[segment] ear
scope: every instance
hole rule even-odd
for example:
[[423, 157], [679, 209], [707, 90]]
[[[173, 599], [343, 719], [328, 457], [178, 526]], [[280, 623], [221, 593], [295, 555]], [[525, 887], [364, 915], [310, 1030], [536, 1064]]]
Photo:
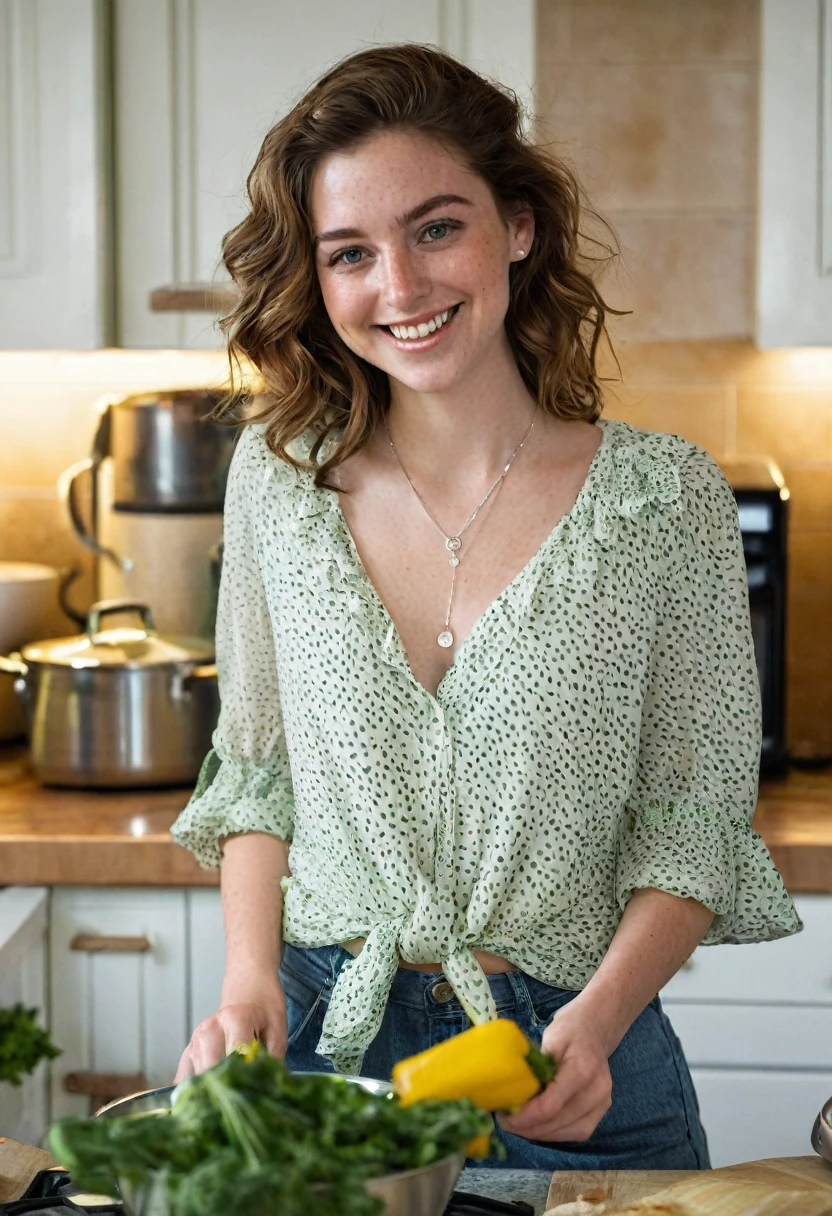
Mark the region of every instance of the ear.
[[508, 220], [508, 227], [511, 244], [510, 248], [512, 255], [519, 249], [523, 249], [527, 255], [531, 247], [533, 240], [535, 228], [534, 214], [532, 208], [527, 205], [520, 205], [512, 214]]

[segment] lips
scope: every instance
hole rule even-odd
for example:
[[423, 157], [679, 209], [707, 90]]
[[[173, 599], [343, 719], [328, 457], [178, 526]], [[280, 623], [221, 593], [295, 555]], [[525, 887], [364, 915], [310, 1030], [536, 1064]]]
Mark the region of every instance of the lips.
[[[453, 323], [462, 304], [456, 304], [445, 310], [431, 315], [425, 319], [394, 326], [382, 325], [376, 327], [391, 340], [398, 349], [419, 351], [430, 348], [438, 343]], [[416, 336], [409, 336], [415, 332]]]

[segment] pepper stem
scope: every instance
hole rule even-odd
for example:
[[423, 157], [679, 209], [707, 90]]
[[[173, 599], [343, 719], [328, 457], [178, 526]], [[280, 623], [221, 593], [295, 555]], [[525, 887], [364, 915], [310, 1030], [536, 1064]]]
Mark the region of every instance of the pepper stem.
[[555, 1060], [550, 1056], [542, 1052], [535, 1045], [530, 1045], [530, 1049], [525, 1058], [527, 1062], [543, 1088], [552, 1080], [555, 1075], [557, 1068]]

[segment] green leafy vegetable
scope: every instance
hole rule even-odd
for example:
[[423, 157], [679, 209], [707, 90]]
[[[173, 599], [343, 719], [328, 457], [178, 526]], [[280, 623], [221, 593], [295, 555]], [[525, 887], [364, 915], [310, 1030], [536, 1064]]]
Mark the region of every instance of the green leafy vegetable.
[[50, 1129], [49, 1147], [81, 1187], [113, 1194], [120, 1187], [136, 1211], [161, 1175], [171, 1216], [270, 1216], [274, 1211], [293, 1216], [376, 1216], [382, 1205], [363, 1188], [365, 1179], [429, 1165], [464, 1149], [469, 1140], [492, 1130], [492, 1120], [468, 1101], [426, 1101], [403, 1109], [393, 1095], [378, 1096], [338, 1077], [290, 1073], [284, 1064], [256, 1045], [243, 1054], [233, 1053], [211, 1070], [185, 1081], [174, 1091], [172, 1111], [96, 1119], [64, 1118]]
[[7, 1082], [16, 1087], [21, 1085], [23, 1076], [32, 1072], [41, 1060], [54, 1058], [61, 1054], [52, 1041], [48, 1032], [38, 1026], [36, 1020], [38, 1009], [28, 1008], [19, 1003], [11, 1007], [0, 1009], [0, 1081]]

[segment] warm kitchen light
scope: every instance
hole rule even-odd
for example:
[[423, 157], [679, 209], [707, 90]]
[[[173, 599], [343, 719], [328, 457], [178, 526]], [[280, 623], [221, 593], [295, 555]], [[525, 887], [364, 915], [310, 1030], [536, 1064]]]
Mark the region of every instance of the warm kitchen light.
[[130, 834], [136, 837], [141, 837], [147, 834], [148, 830], [148, 826], [146, 820], [141, 816], [136, 816], [130, 822]]

